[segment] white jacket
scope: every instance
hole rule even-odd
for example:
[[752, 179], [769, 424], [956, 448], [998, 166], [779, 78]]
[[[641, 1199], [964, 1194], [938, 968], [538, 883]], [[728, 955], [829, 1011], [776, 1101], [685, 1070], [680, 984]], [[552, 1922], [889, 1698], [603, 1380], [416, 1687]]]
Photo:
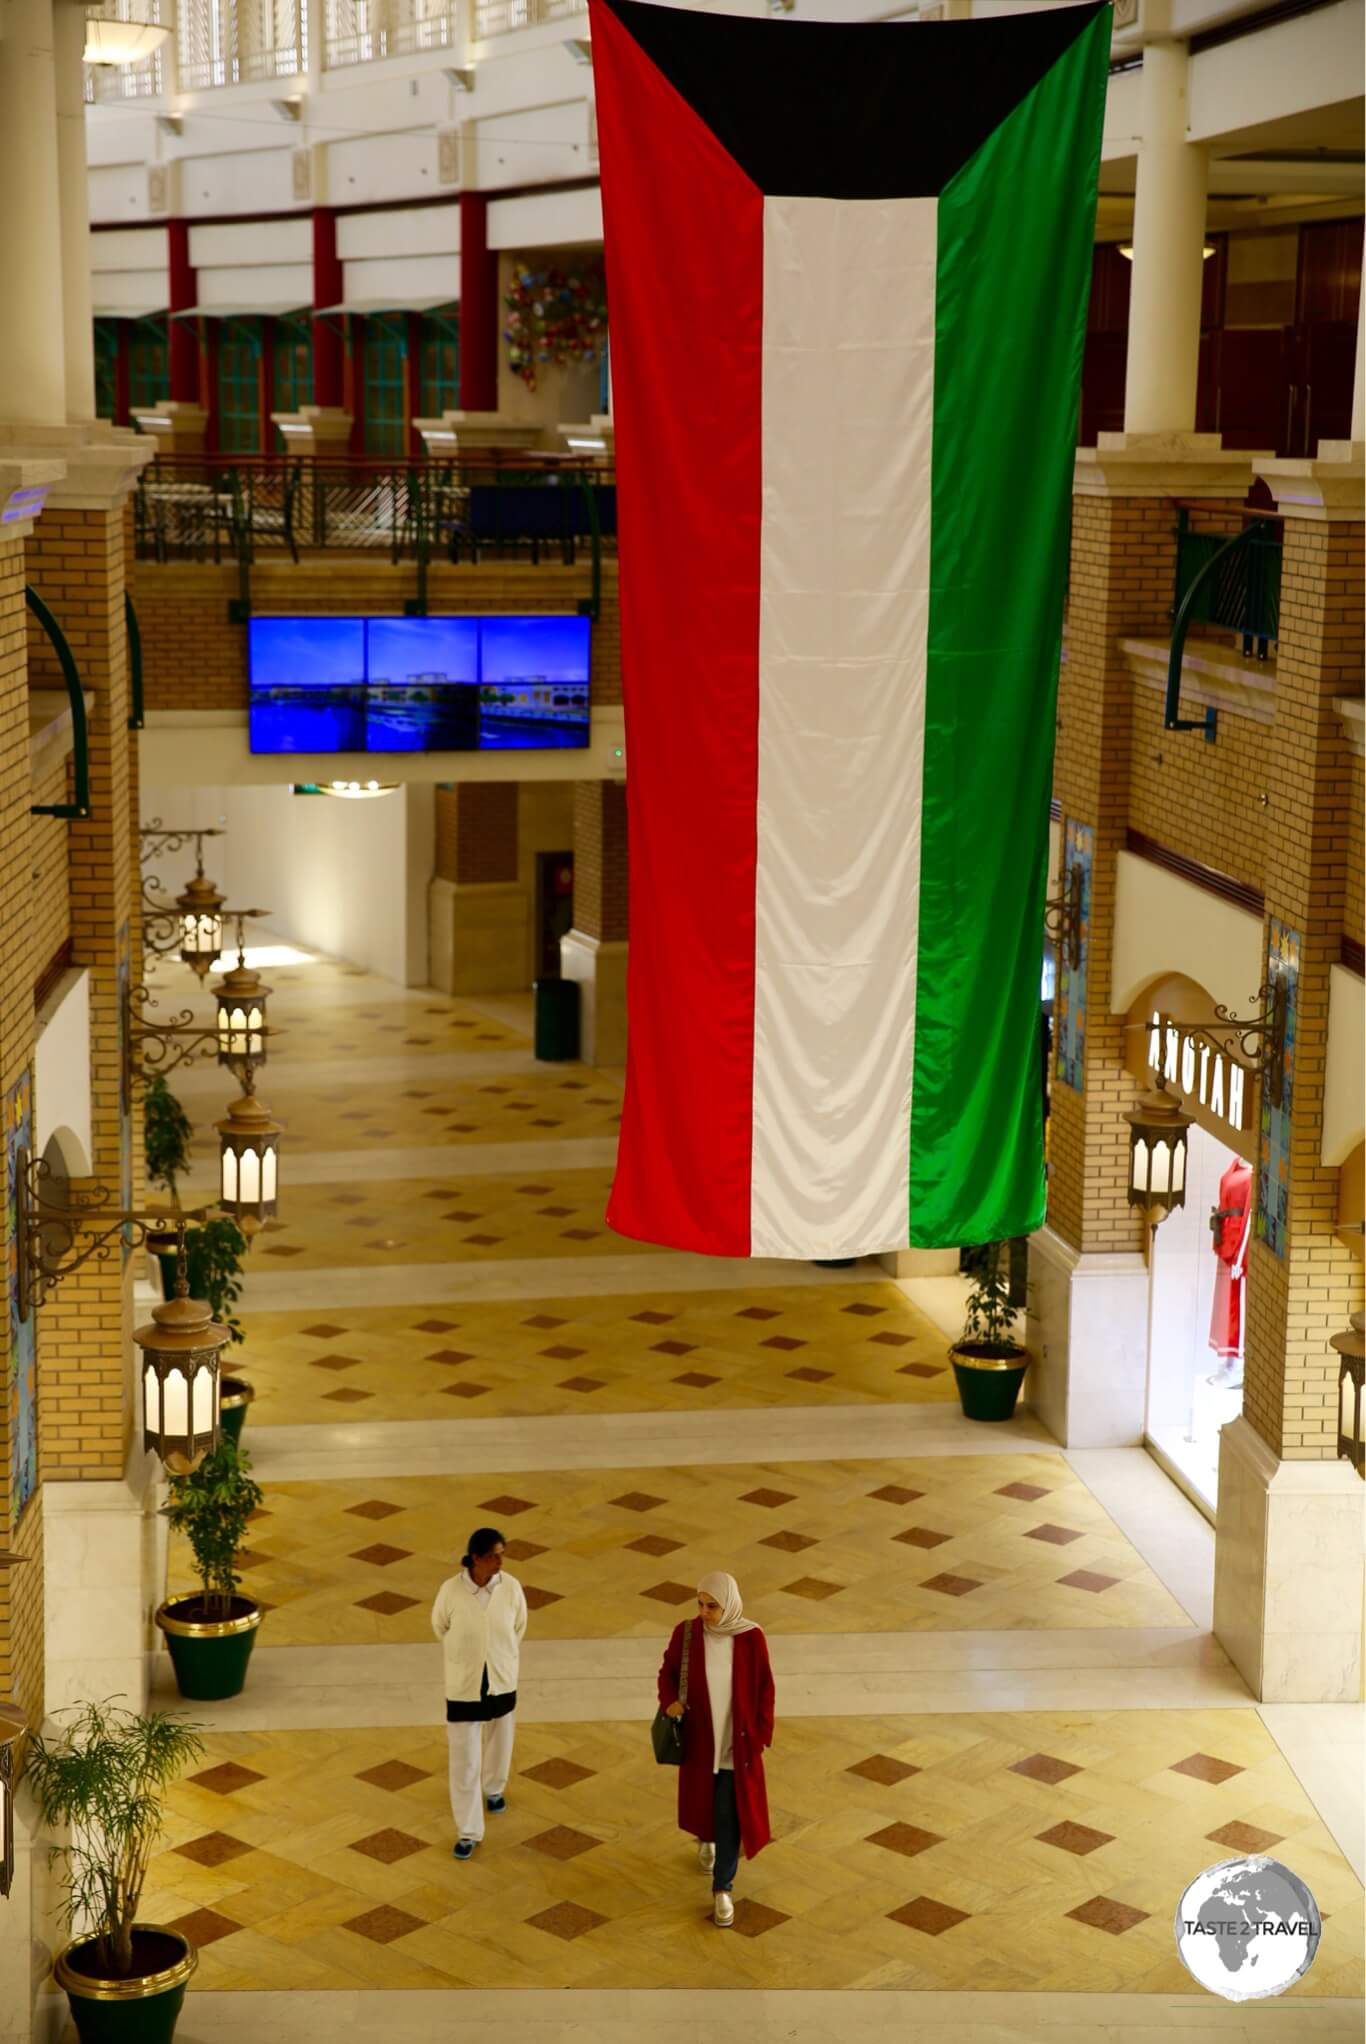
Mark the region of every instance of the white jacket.
[[500, 1570], [489, 1598], [476, 1593], [465, 1570], [442, 1584], [432, 1609], [432, 1628], [443, 1646], [446, 1700], [453, 1702], [478, 1702], [483, 1671], [487, 1665], [489, 1695], [504, 1695], [517, 1689], [520, 1645], [527, 1626], [527, 1603], [519, 1581]]

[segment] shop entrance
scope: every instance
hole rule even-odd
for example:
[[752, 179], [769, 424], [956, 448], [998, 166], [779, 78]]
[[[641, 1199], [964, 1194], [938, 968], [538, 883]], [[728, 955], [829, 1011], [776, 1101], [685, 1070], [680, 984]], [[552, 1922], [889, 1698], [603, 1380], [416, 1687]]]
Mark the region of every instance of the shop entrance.
[[1220, 1428], [1240, 1415], [1242, 1408], [1242, 1338], [1246, 1315], [1246, 1250], [1252, 1203], [1251, 1165], [1198, 1123], [1189, 1130], [1185, 1205], [1167, 1216], [1153, 1234], [1150, 1270], [1150, 1305], [1146, 1437], [1212, 1515], [1216, 1504]]

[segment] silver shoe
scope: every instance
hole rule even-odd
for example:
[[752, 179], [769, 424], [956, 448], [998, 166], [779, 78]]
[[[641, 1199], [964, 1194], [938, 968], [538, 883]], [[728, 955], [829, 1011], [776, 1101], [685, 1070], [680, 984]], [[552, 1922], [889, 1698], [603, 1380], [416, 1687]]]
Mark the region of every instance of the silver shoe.
[[699, 1842], [698, 1849], [698, 1862], [701, 1870], [709, 1873], [714, 1870], [716, 1851], [714, 1843]]
[[714, 1895], [714, 1921], [717, 1927], [732, 1927], [734, 1923], [734, 1906], [729, 1892], [721, 1890]]

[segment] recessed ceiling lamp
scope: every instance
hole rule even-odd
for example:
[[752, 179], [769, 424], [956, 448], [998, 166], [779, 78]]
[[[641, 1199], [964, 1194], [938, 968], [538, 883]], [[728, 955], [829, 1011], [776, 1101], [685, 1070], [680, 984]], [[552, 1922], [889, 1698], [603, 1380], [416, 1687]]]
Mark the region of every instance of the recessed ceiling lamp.
[[169, 27], [96, 15], [86, 18], [83, 63], [99, 67], [120, 67], [140, 61], [154, 54], [170, 39]]
[[342, 799], [371, 799], [387, 795], [397, 791], [399, 784], [386, 784], [375, 780], [363, 781], [334, 781], [316, 786], [316, 793]]
[[[1124, 259], [1132, 262], [1134, 257], [1134, 250], [1132, 242], [1118, 244], [1119, 252]], [[1215, 255], [1216, 249], [1214, 245], [1206, 243], [1202, 248], [1202, 256], [1206, 261]]]

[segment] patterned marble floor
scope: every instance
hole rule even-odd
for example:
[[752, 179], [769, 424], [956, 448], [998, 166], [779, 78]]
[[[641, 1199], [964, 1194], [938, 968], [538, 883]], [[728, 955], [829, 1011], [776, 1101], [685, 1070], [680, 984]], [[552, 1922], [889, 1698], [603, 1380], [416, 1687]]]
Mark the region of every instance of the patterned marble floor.
[[349, 1407], [366, 1420], [416, 1419], [469, 1406], [483, 1415], [576, 1414], [591, 1410], [684, 1411], [798, 1405], [952, 1401], [956, 1396], [943, 1337], [892, 1283], [819, 1289], [775, 1288], [736, 1295], [710, 1292], [579, 1298], [473, 1304], [446, 1312], [365, 1307], [332, 1314], [253, 1312], [249, 1319], [249, 1341], [231, 1365], [256, 1385], [252, 1427], [332, 1419]]
[[1298, 1995], [1360, 1994], [1359, 1887], [1254, 1711], [926, 1716], [782, 1721], [768, 1765], [775, 1845], [739, 1872], [736, 1936], [719, 1939], [706, 1919], [708, 1897], [639, 1723], [519, 1729], [507, 1810], [468, 1866], [452, 1862], [442, 1730], [214, 1736], [192, 1776], [175, 1787], [167, 1845], [151, 1866], [150, 1917], [185, 1930], [201, 1948], [199, 1989], [482, 1986], [805, 1987], [1182, 1992], [1190, 1985], [1172, 1946], [1172, 1905], [1192, 1870], [1247, 1850], [1281, 1848], [1315, 1891], [1326, 1924], [1319, 1956]]
[[[1070, 1469], [1057, 1456], [992, 1454], [914, 1460], [723, 1465], [273, 1484], [242, 1565], [246, 1590], [270, 1608], [262, 1637], [277, 1645], [426, 1640], [431, 1600], [441, 1579], [455, 1571], [465, 1534], [479, 1523], [497, 1524], [506, 1533], [511, 1570], [523, 1581], [536, 1633], [547, 1638], [667, 1635], [705, 1569], [725, 1565], [742, 1581], [750, 1614], [772, 1631], [920, 1631], [1182, 1625], [1184, 1613]], [[189, 1552], [177, 1546], [170, 1563], [172, 1583], [191, 1582]]]
[[[1314, 1888], [1327, 1924], [1316, 1967], [1274, 2017], [1315, 2016], [1315, 2037], [1360, 1995], [1360, 1886], [1262, 1718], [1226, 1689], [1216, 1710], [1152, 1682], [1139, 1709], [1141, 1639], [1172, 1682], [1212, 1648], [1172, 1593], [1177, 1522], [1119, 1527], [1097, 1501], [1106, 1484], [1018, 1431], [959, 1423], [942, 1337], [889, 1281], [697, 1268], [611, 1237], [601, 1217], [611, 1172], [598, 1148], [616, 1134], [621, 1076], [531, 1063], [528, 999], [462, 1002], [398, 989], [333, 960], [269, 966], [281, 1039], [262, 1090], [288, 1128], [280, 1225], [256, 1242], [246, 1348], [232, 1358], [259, 1388], [247, 1435], [290, 1481], [269, 1479], [245, 1574], [268, 1608], [259, 1696], [289, 1700], [248, 1732], [220, 1705], [203, 1760], [172, 1792], [169, 1835], [153, 1866], [146, 1913], [187, 1929], [202, 1954], [182, 2028], [188, 2044], [225, 2035], [221, 2008], [245, 2005], [270, 2039], [448, 2035], [467, 2026], [564, 2044], [656, 2034], [666, 1991], [698, 1989], [710, 2044], [738, 2038], [735, 1995], [751, 2007], [745, 2038], [818, 2044], [906, 2008], [898, 2031], [938, 2041], [949, 2000], [968, 2010], [954, 2044], [1034, 2037], [1023, 1994], [1046, 2001], [1071, 2038], [1137, 2044], [1152, 2021], [1207, 2035], [1170, 1935], [1175, 1899], [1195, 1871], [1236, 1852], [1278, 1849]], [[776, 1844], [741, 1874], [737, 1935], [716, 1936], [698, 1877], [614, 1656], [654, 1646], [686, 1606], [697, 1570], [722, 1560], [737, 1569], [751, 1609], [803, 1666], [817, 1648], [877, 1698], [795, 1676], [769, 1774]], [[503, 1523], [546, 1655], [593, 1672], [594, 1698], [576, 1721], [521, 1726], [510, 1807], [470, 1866], [451, 1861], [443, 1734], [421, 1680], [403, 1674], [401, 1712], [312, 1715], [319, 1664], [432, 1655], [426, 1612], [472, 1523]], [[986, 1710], [997, 1663], [1024, 1654], [1056, 1688]], [[221, 1074], [188, 1073], [183, 1096], [201, 1132], [222, 1107]], [[945, 1694], [935, 1666], [950, 1646], [983, 1685]], [[820, 2015], [766, 2014], [774, 1988], [799, 1989]], [[624, 2017], [605, 1992], [655, 1990]], [[191, 1580], [177, 1549], [170, 1580]]]

